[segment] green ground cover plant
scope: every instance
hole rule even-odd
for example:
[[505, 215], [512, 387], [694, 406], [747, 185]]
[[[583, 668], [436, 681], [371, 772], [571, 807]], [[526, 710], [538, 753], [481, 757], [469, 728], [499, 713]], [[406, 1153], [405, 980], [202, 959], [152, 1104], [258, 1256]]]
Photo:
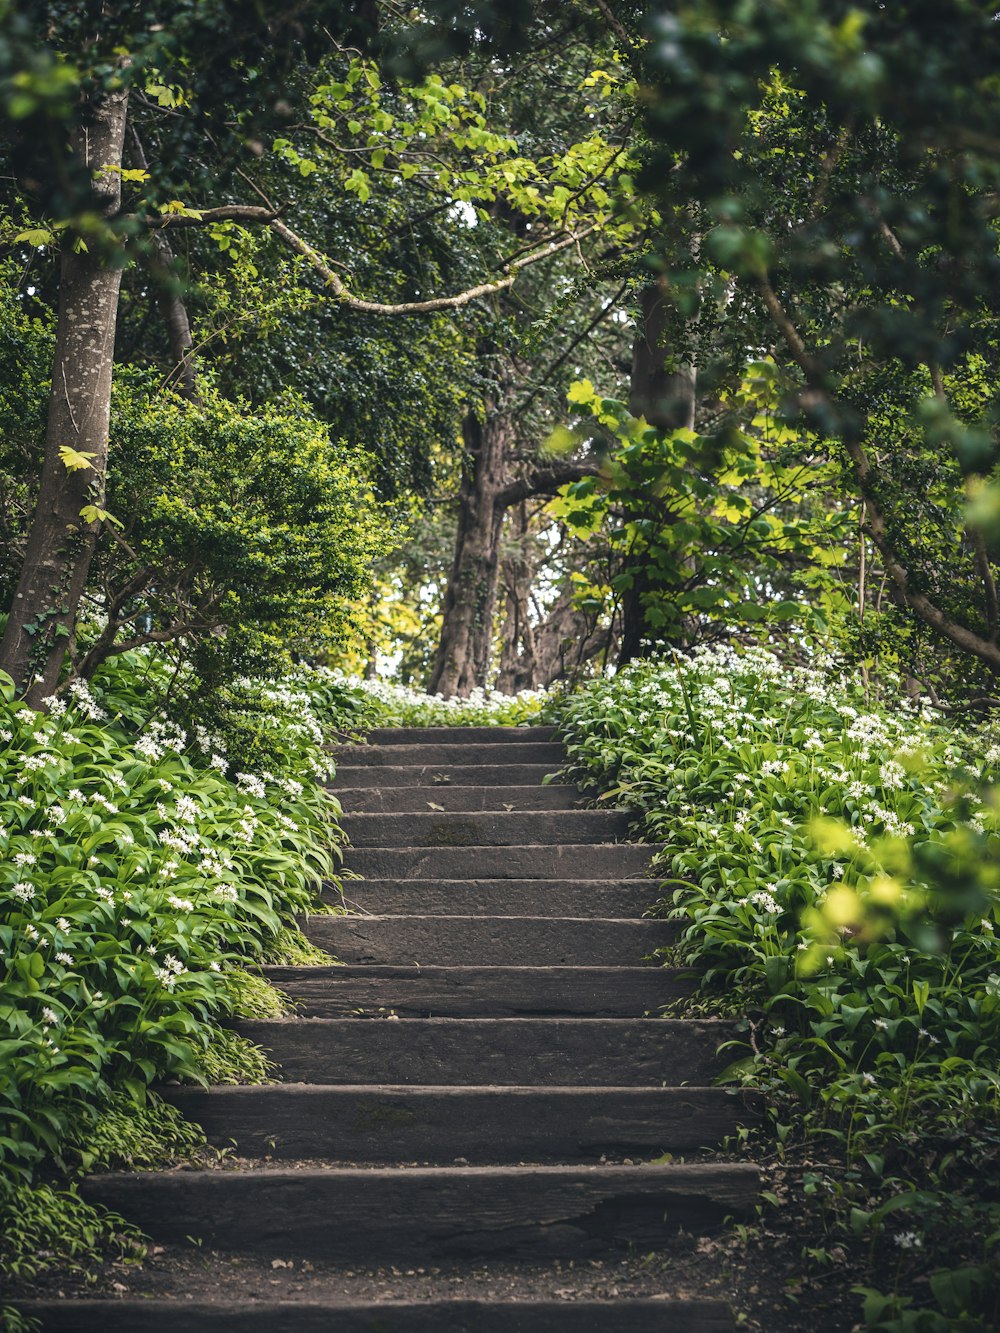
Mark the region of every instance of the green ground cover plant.
[[1000, 822], [995, 791], [1000, 751], [993, 735], [962, 732], [931, 710], [897, 699], [880, 702], [829, 668], [790, 667], [763, 649], [720, 647], [686, 656], [659, 655], [551, 703], [570, 755], [566, 773], [600, 799], [634, 810], [641, 835], [661, 843], [662, 912], [680, 919], [684, 930], [669, 961], [696, 969], [705, 978], [697, 1003], [750, 1015], [745, 1045], [734, 1047], [728, 1077], [765, 1091], [770, 1112], [769, 1142], [789, 1171], [790, 1195], [809, 1219], [801, 1260], [804, 1277], [831, 1270], [856, 1293], [857, 1318], [870, 1328], [932, 1332], [994, 1329], [1000, 1316], [1000, 1198], [996, 1186], [1000, 1156], [1000, 946]]
[[[201, 1138], [149, 1089], [164, 1079], [259, 1082], [269, 1076], [264, 1056], [221, 1024], [231, 1015], [281, 1012], [282, 997], [248, 969], [255, 961], [304, 952], [291, 917], [311, 909], [319, 882], [337, 876], [340, 807], [321, 785], [332, 769], [323, 744], [330, 731], [348, 727], [365, 704], [328, 671], [301, 669], [276, 682], [238, 679], [217, 696], [203, 696], [203, 721], [184, 728], [162, 707], [166, 684], [177, 684], [168, 662], [142, 650], [119, 657], [92, 687], [76, 681], [41, 713], [18, 701], [8, 680], [0, 679], [0, 1230], [0, 1266], [29, 1279], [50, 1264], [87, 1265], [100, 1250], [135, 1244], [134, 1232], [82, 1204], [71, 1183], [81, 1171], [113, 1165], [149, 1166], [196, 1150]], [[172, 703], [192, 712], [198, 682], [189, 678]]]
[[467, 697], [432, 695], [414, 687], [394, 684], [380, 679], [364, 681], [348, 677], [348, 684], [361, 691], [368, 705], [363, 718], [370, 726], [407, 726], [526, 725], [540, 721], [540, 714], [548, 698], [548, 693], [543, 689], [525, 690], [515, 694], [505, 694], [496, 690], [473, 689]]

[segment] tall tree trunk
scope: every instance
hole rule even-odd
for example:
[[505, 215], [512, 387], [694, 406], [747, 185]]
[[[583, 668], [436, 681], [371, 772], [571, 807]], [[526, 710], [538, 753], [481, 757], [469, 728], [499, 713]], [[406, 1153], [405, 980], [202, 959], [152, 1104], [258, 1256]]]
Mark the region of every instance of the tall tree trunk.
[[[180, 293], [174, 254], [168, 238], [163, 230], [154, 229], [149, 233], [150, 253], [146, 261], [166, 331], [171, 367], [164, 383], [176, 388], [183, 398], [196, 405], [200, 402], [197, 379], [197, 366], [192, 352], [193, 342], [187, 310]], [[137, 167], [148, 171], [148, 162], [142, 141], [134, 126], [129, 125], [130, 156]]]
[[471, 411], [462, 423], [465, 454], [459, 497], [459, 511], [455, 553], [445, 597], [441, 638], [428, 690], [448, 697], [468, 695], [473, 688], [486, 686], [491, 663], [494, 619], [498, 592], [500, 537], [505, 509], [500, 500], [505, 480], [506, 462], [513, 439], [512, 421], [493, 403], [488, 403], [482, 422]]
[[[629, 408], [634, 417], [644, 417], [652, 425], [665, 432], [684, 428], [695, 429], [696, 368], [687, 364], [674, 371], [667, 369], [667, 338], [671, 316], [677, 317], [659, 284], [650, 284], [641, 292], [639, 325], [633, 348]], [[645, 608], [653, 587], [642, 551], [633, 560], [631, 585], [623, 591], [621, 636], [618, 662], [621, 666], [645, 653], [644, 643], [647, 633]]]
[[[44, 457], [37, 505], [27, 540], [24, 562], [0, 649], [0, 665], [35, 704], [55, 690], [67, 648], [72, 644], [76, 616], [100, 525], [85, 521], [80, 512], [88, 505], [102, 506], [104, 499], [112, 371], [121, 268], [109, 265], [96, 244], [85, 250], [66, 234], [62, 247], [59, 308]], [[127, 110], [127, 91], [110, 94], [94, 105], [89, 121], [74, 132], [73, 148], [94, 173], [111, 168], [96, 178], [102, 215], [111, 218], [120, 208], [122, 153]], [[89, 456], [89, 467], [68, 468], [59, 451], [66, 446]]]
[[530, 595], [534, 573], [524, 547], [528, 536], [529, 522], [526, 503], [522, 501], [511, 512], [510, 525], [512, 529], [513, 547], [502, 566], [505, 595], [504, 615], [501, 631], [501, 647], [497, 689], [504, 693], [513, 694], [535, 686], [535, 653], [534, 630], [530, 617]]

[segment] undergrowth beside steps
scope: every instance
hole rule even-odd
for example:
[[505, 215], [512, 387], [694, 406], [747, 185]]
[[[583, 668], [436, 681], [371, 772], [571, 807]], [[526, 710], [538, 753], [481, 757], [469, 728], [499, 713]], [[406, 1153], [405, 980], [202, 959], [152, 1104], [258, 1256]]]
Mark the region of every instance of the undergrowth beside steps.
[[897, 699], [882, 704], [829, 671], [791, 669], [763, 650], [714, 649], [683, 659], [660, 656], [551, 704], [570, 754], [566, 774], [601, 798], [636, 811], [644, 835], [666, 846], [659, 860], [664, 910], [684, 924], [673, 960], [704, 974], [703, 994], [751, 1015], [750, 1042], [733, 1054], [729, 1077], [767, 1092], [772, 1118], [769, 1133], [753, 1149], [795, 1167], [786, 1197], [766, 1199], [756, 1242], [767, 1249], [778, 1205], [804, 1228], [799, 1259], [804, 1280], [836, 1270], [841, 1300], [849, 1287], [865, 1327], [898, 1331], [989, 1330], [1000, 1325], [1000, 1002], [1000, 804], [996, 791], [1000, 746], [990, 734], [972, 737]]
[[230, 1016], [280, 1013], [284, 1003], [271, 986], [245, 969], [255, 961], [328, 961], [295, 930], [292, 917], [311, 908], [320, 881], [336, 876], [340, 842], [339, 805], [321, 786], [330, 771], [325, 737], [358, 724], [366, 702], [327, 671], [300, 671], [281, 681], [238, 681], [206, 702], [197, 721], [184, 718], [183, 692], [169, 714], [160, 703], [171, 687], [166, 665], [152, 655], [124, 654], [93, 688], [76, 682], [41, 714], [18, 702], [6, 677], [0, 684], [0, 1267], [26, 1279], [51, 1266], [86, 1266], [102, 1251], [136, 1244], [132, 1230], [84, 1205], [71, 1186], [80, 1171], [115, 1164], [151, 1166], [193, 1150], [192, 1130], [149, 1089], [161, 1079], [243, 1082], [265, 1080], [270, 1072], [263, 1055], [221, 1024]]

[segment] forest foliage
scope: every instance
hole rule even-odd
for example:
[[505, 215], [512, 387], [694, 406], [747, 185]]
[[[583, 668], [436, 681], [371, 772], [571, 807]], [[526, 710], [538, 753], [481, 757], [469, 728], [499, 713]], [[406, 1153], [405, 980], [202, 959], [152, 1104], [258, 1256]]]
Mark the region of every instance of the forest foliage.
[[949, 1319], [988, 1320], [998, 1221], [982, 1188], [996, 1157], [995, 736], [1000, 649], [998, 391], [999, 29], [989, 5], [820, 1], [428, 0], [421, 8], [348, 0], [67, 4], [0, 0], [0, 611], [3, 1014], [0, 1144], [22, 1202], [15, 1252], [47, 1249], [44, 1215], [99, 1224], [39, 1191], [39, 1163], [107, 1161], [136, 1113], [179, 1152], [192, 1147], [144, 1089], [164, 1075], [267, 1069], [219, 1034], [226, 1012], [280, 1002], [248, 981], [244, 966], [268, 953], [310, 961], [288, 923], [334, 866], [337, 806], [322, 790], [326, 736], [371, 725], [555, 719], [571, 744], [571, 774], [637, 813], [642, 833], [666, 841], [667, 909], [686, 924], [679, 959], [760, 1016], [741, 1075], [773, 1097], [781, 1153], [823, 1144], [845, 1169], [806, 1181], [832, 1253], [840, 1243], [873, 1274], [861, 1311], [872, 1327], [936, 1329]]

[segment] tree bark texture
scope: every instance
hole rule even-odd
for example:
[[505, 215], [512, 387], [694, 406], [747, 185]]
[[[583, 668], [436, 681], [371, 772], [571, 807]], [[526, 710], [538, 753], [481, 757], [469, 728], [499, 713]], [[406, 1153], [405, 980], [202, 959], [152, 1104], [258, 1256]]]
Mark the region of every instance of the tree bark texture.
[[[629, 404], [631, 415], [644, 418], [662, 432], [695, 428], [696, 388], [695, 366], [683, 366], [677, 371], [667, 370], [669, 318], [674, 313], [659, 284], [650, 284], [641, 292], [639, 324], [633, 348]], [[618, 664], [622, 665], [644, 654], [643, 642], [647, 633], [645, 608], [653, 589], [643, 552], [637, 552], [633, 564], [631, 585], [623, 591], [621, 611], [621, 631]]]
[[[67, 233], [62, 247], [59, 308], [44, 457], [38, 499], [27, 541], [24, 561], [0, 650], [0, 666], [35, 705], [55, 690], [67, 648], [71, 646], [76, 616], [96, 542], [100, 523], [86, 523], [80, 513], [86, 505], [104, 505], [112, 371], [121, 269], [109, 265], [96, 242], [87, 250]], [[112, 217], [120, 208], [122, 152], [127, 110], [127, 91], [109, 94], [93, 106], [91, 117], [75, 132], [72, 147], [95, 174], [102, 216]], [[90, 457], [88, 467], [68, 469], [59, 452], [64, 445]]]
[[533, 571], [523, 546], [528, 537], [529, 521], [526, 503], [522, 502], [511, 510], [508, 521], [513, 542], [510, 552], [502, 563], [502, 580], [505, 593], [497, 689], [503, 693], [512, 694], [535, 686], [535, 651], [534, 630], [530, 615], [530, 599]]
[[[187, 309], [180, 295], [174, 253], [165, 230], [152, 229], [149, 234], [151, 250], [146, 262], [152, 280], [158, 306], [163, 317], [171, 365], [165, 380], [166, 385], [176, 388], [182, 397], [195, 404], [199, 402], [196, 365], [192, 350], [193, 343]], [[129, 126], [130, 155], [136, 166], [148, 171], [148, 162], [143, 144], [134, 126]]]
[[506, 461], [513, 442], [513, 422], [493, 403], [488, 403], [482, 421], [470, 411], [463, 423], [464, 461], [459, 496], [458, 526], [454, 559], [445, 597], [441, 638], [429, 685], [430, 692], [465, 697], [475, 688], [485, 686], [490, 669], [499, 577], [499, 546], [505, 510], [501, 497], [506, 478]]

